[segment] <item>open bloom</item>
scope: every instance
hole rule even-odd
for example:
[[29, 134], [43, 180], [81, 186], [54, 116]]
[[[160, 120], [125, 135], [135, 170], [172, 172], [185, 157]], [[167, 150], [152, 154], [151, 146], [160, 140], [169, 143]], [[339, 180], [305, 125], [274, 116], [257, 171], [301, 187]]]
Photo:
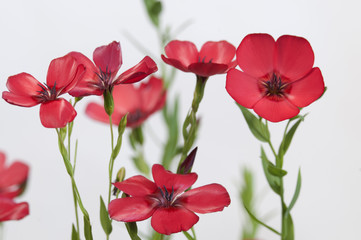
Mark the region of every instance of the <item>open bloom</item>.
[[13, 198], [17, 196], [22, 192], [25, 185], [28, 177], [29, 167], [25, 164], [21, 162], [17, 161], [13, 162], [10, 166], [5, 166], [6, 157], [4, 153], [0, 152], [0, 198], [4, 197], [9, 198]]
[[[112, 115], [112, 119], [114, 124], [118, 125], [122, 117], [128, 113], [127, 120], [127, 127], [136, 127], [142, 124], [149, 116], [163, 107], [165, 103], [166, 93], [163, 87], [163, 81], [160, 79], [155, 77], [151, 77], [148, 82], [144, 82], [138, 87], [131, 85], [123, 85], [115, 86], [113, 90], [114, 106], [114, 111]], [[109, 118], [104, 109], [103, 105], [96, 103], [89, 103], [86, 109], [86, 114], [90, 117], [94, 119], [105, 123], [109, 123]]]
[[192, 72], [199, 76], [204, 77], [208, 77], [212, 75], [225, 73], [231, 68], [236, 67], [236, 62], [232, 61], [235, 55], [236, 50], [234, 46], [226, 41], [219, 41], [217, 42], [209, 41], [204, 44], [199, 52], [196, 47], [192, 42], [186, 41], [173, 40], [166, 45], [165, 50], [165, 56], [163, 55], [161, 56], [164, 62], [168, 64], [185, 72]]
[[9, 91], [4, 91], [2, 94], [3, 99], [9, 103], [12, 104], [24, 107], [31, 107], [40, 104], [40, 119], [43, 126], [50, 128], [60, 128], [64, 127], [75, 118], [76, 112], [72, 105], [67, 101], [59, 96], [70, 91], [77, 83], [77, 81], [81, 78], [84, 71], [84, 66], [78, 64], [74, 58], [67, 54], [66, 56], [52, 60], [49, 66], [46, 84], [42, 84], [31, 75], [27, 73], [22, 73], [9, 77], [6, 85]]
[[211, 184], [200, 187], [184, 192], [194, 184], [198, 177], [196, 173], [183, 174], [175, 174], [165, 170], [163, 166], [156, 164], [152, 166], [153, 182], [140, 175], [132, 177], [122, 182], [114, 183], [115, 187], [132, 197], [121, 198], [113, 200], [109, 205], [109, 214], [112, 219], [119, 221], [127, 222], [142, 221], [152, 216], [151, 223], [154, 230], [162, 234], [170, 234], [189, 230], [192, 226], [198, 222], [199, 218], [194, 212], [199, 213], [207, 213], [221, 211], [230, 204], [230, 198], [228, 193], [224, 187], [218, 184]]
[[29, 214], [29, 208], [28, 203], [24, 202], [19, 203], [15, 203], [11, 198], [8, 198], [0, 197], [0, 222], [11, 220], [19, 220], [23, 218]]
[[84, 55], [78, 52], [71, 52], [70, 55], [74, 57], [78, 62], [83, 64], [86, 68], [86, 74], [70, 92], [71, 96], [80, 97], [90, 95], [102, 95], [107, 89], [110, 93], [114, 85], [132, 83], [137, 82], [158, 70], [156, 64], [149, 56], [144, 57], [139, 63], [118, 76], [116, 76], [122, 64], [122, 57], [120, 43], [115, 41], [105, 46], [100, 46], [94, 50], [93, 57], [94, 63]]
[[276, 42], [271, 35], [265, 34], [250, 34], [243, 39], [236, 52], [237, 63], [243, 72], [236, 69], [230, 70], [227, 74], [226, 89], [232, 98], [242, 106], [253, 109], [258, 115], [272, 122], [277, 122], [294, 117], [299, 113], [299, 109], [307, 106], [319, 98], [324, 93], [324, 84], [321, 72], [317, 67], [313, 68], [314, 60], [314, 53], [309, 43], [306, 39], [299, 37], [286, 35], [279, 37]]

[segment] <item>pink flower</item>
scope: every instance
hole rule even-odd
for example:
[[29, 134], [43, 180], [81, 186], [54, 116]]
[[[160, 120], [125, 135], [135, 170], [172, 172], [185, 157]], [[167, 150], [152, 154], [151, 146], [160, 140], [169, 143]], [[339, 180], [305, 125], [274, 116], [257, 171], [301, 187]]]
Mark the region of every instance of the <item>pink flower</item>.
[[224, 187], [218, 184], [211, 184], [185, 191], [194, 184], [198, 177], [196, 173], [183, 174], [175, 174], [165, 170], [163, 166], [156, 164], [152, 166], [153, 182], [140, 175], [132, 177], [122, 182], [114, 183], [114, 186], [132, 197], [129, 197], [116, 199], [110, 202], [108, 209], [111, 218], [118, 221], [128, 222], [141, 221], [151, 217], [151, 224], [154, 230], [162, 234], [170, 234], [189, 230], [192, 226], [198, 222], [199, 218], [194, 212], [199, 213], [208, 213], [221, 211], [230, 204], [230, 198], [228, 193]]
[[27, 180], [28, 176], [29, 169], [28, 165], [18, 161], [14, 162], [10, 166], [5, 166], [6, 157], [4, 153], [0, 152], [0, 198], [6, 197], [7, 198], [13, 198], [17, 196], [22, 192]]
[[236, 69], [231, 69], [227, 74], [226, 89], [232, 98], [242, 106], [253, 109], [258, 115], [272, 122], [279, 122], [294, 117], [299, 113], [299, 109], [307, 106], [318, 99], [324, 93], [324, 84], [321, 72], [317, 67], [313, 68], [314, 60], [314, 53], [309, 43], [306, 39], [299, 37], [286, 35], [282, 36], [275, 41], [269, 34], [250, 34], [243, 39], [236, 52], [237, 63], [243, 72]]
[[165, 48], [165, 52], [166, 56], [164, 55], [161, 56], [164, 62], [168, 64], [185, 72], [192, 72], [202, 77], [208, 77], [212, 75], [226, 73], [230, 69], [236, 66], [236, 62], [232, 61], [235, 55], [236, 48], [226, 41], [221, 41], [217, 42], [209, 41], [204, 44], [199, 53], [196, 47], [193, 43], [188, 41], [183, 41], [175, 40], [168, 43]]
[[[151, 77], [148, 82], [143, 82], [138, 88], [133, 85], [123, 85], [115, 86], [113, 90], [114, 106], [114, 111], [112, 115], [113, 123], [118, 125], [123, 116], [128, 113], [127, 120], [127, 127], [137, 127], [143, 123], [150, 115], [159, 110], [165, 105], [166, 93], [163, 87], [163, 82], [160, 78]], [[103, 105], [96, 103], [89, 103], [86, 109], [86, 114], [90, 117], [98, 121], [109, 123], [109, 118], [104, 109]]]
[[8, 198], [0, 197], [0, 222], [11, 220], [19, 220], [23, 218], [29, 214], [29, 208], [28, 203], [24, 202], [19, 203], [15, 203], [12, 199]]
[[70, 91], [77, 83], [84, 71], [84, 66], [77, 63], [74, 58], [67, 54], [66, 56], [52, 60], [49, 66], [46, 84], [42, 84], [32, 76], [26, 73], [22, 73], [9, 77], [7, 81], [7, 87], [10, 91], [4, 91], [2, 94], [3, 99], [9, 103], [12, 104], [24, 107], [31, 107], [40, 104], [40, 119], [43, 126], [49, 128], [61, 128], [66, 126], [66, 124], [74, 120], [76, 112], [72, 105], [67, 101], [59, 96]]
[[148, 56], [144, 57], [139, 63], [118, 76], [116, 76], [122, 64], [122, 57], [120, 43], [114, 41], [108, 45], [99, 47], [94, 50], [93, 56], [94, 64], [89, 58], [78, 52], [71, 52], [70, 55], [74, 57], [78, 62], [83, 64], [86, 68], [86, 73], [73, 90], [69, 91], [72, 96], [79, 97], [90, 95], [102, 95], [107, 89], [110, 93], [114, 85], [138, 82], [150, 74], [154, 73], [157, 69], [156, 63]]

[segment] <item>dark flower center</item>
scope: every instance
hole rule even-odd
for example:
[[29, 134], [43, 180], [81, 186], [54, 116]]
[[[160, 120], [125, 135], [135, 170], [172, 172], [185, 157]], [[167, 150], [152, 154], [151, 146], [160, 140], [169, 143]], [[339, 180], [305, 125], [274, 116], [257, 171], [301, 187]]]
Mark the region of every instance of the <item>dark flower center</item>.
[[161, 196], [161, 199], [159, 199], [163, 207], [169, 207], [174, 205], [175, 198], [173, 186], [171, 191], [170, 193], [164, 185], [162, 190], [162, 188], [158, 188], [160, 192]]
[[141, 111], [141, 110], [137, 109], [134, 111], [129, 113], [127, 117], [127, 121], [129, 124], [133, 124], [137, 122], [142, 118], [143, 118], [145, 114]]
[[288, 85], [288, 83], [282, 82], [282, 81], [281, 77], [274, 73], [273, 73], [269, 80], [265, 81], [262, 81], [261, 83], [265, 90], [265, 95], [267, 96], [274, 97], [272, 96], [283, 97], [285, 94], [285, 89]]
[[212, 57], [208, 62], [205, 61], [206, 57], [205, 55], [202, 60], [198, 55], [198, 62], [205, 63], [212, 63], [213, 59]]
[[50, 88], [47, 84], [44, 83], [45, 87], [43, 85], [39, 84], [37, 85], [40, 86], [42, 90], [40, 91], [36, 91], [41, 95], [37, 95], [36, 98], [39, 99], [40, 102], [44, 102], [54, 100], [58, 97], [60, 91], [58, 92], [57, 93], [56, 86], [56, 82], [55, 82], [53, 87]]
[[98, 87], [99, 87], [104, 90], [108, 90], [107, 89], [111, 92], [113, 85], [112, 86], [113, 79], [112, 72], [109, 71], [107, 66], [105, 73], [100, 69], [102, 68], [99, 68], [99, 72], [95, 72], [95, 73], [98, 77], [100, 81], [99, 82]]

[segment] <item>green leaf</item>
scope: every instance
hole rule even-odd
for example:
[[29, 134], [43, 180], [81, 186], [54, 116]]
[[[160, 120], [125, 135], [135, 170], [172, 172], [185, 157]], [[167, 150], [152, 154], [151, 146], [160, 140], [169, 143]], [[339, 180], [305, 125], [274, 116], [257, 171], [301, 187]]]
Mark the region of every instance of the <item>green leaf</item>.
[[302, 180], [301, 177], [301, 173], [300, 168], [298, 174], [297, 182], [294, 194], [290, 203], [286, 211], [288, 214], [294, 206], [299, 196], [301, 188], [301, 184]]
[[106, 234], [106, 235], [110, 235], [110, 234], [112, 231], [112, 226], [111, 221], [109, 217], [107, 209], [103, 200], [101, 196], [100, 197], [100, 221], [103, 229]]
[[286, 134], [283, 139], [281, 144], [279, 148], [279, 155], [282, 156], [286, 153], [290, 145], [294, 135], [298, 127], [303, 120], [303, 118], [300, 118], [291, 128]]
[[274, 176], [278, 177], [282, 177], [286, 175], [287, 173], [288, 172], [284, 170], [273, 165], [274, 164], [269, 164], [268, 167], [268, 172]]
[[188, 232], [184, 231], [183, 232], [183, 233], [186, 237], [188, 240], [194, 240], [194, 239]]
[[144, 158], [145, 157], [141, 154], [137, 154], [139, 155], [132, 157], [132, 159], [135, 165], [139, 171], [147, 175], [149, 174], [150, 170], [150, 169]]
[[92, 231], [92, 229], [89, 218], [85, 216], [84, 215], [83, 221], [84, 219], [84, 231], [85, 239], [88, 240], [93, 240]]
[[268, 142], [270, 138], [270, 134], [267, 126], [258, 118], [253, 114], [246, 108], [242, 106], [237, 103], [238, 106], [242, 112], [243, 115], [247, 123], [250, 130], [255, 137], [259, 140], [263, 142]]
[[74, 224], [72, 224], [72, 229], [71, 240], [80, 240], [78, 237], [78, 233], [76, 229], [75, 228]]
[[285, 214], [284, 217], [283, 221], [283, 225], [282, 240], [294, 240], [294, 226], [292, 218], [290, 214]]
[[162, 10], [162, 5], [160, 1], [154, 0], [144, 0], [144, 4], [145, 4], [148, 15], [154, 25], [157, 27], [159, 26], [159, 17]]
[[267, 180], [269, 184], [273, 191], [279, 195], [283, 194], [282, 193], [281, 185], [281, 181], [280, 178], [273, 175], [269, 172], [269, 166], [271, 166], [275, 167], [268, 159], [264, 151], [263, 147], [261, 147], [261, 157], [263, 169]]
[[137, 235], [138, 231], [136, 222], [128, 222], [126, 223], [125, 223], [128, 233], [132, 240], [141, 240], [141, 238]]

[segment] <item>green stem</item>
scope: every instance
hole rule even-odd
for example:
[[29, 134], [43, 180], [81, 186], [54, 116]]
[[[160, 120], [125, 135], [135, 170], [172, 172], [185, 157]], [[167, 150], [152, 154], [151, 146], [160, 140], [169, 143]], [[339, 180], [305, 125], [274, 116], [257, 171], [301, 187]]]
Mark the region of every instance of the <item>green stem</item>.
[[0, 222], [0, 240], [1, 240], [5, 239], [3, 238], [4, 234], [4, 224]]
[[109, 118], [110, 129], [111, 137], [111, 154], [109, 162], [109, 178], [108, 195], [108, 204], [109, 206], [111, 195], [112, 177], [114, 163], [113, 154], [112, 155], [114, 148], [114, 136], [113, 131], [112, 118], [110, 115]]

